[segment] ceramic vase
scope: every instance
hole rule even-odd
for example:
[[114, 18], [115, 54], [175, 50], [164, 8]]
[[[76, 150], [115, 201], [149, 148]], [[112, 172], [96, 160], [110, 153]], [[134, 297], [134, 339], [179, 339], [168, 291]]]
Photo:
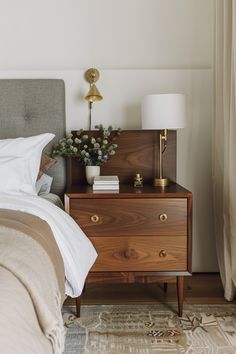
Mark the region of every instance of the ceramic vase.
[[91, 185], [93, 184], [94, 177], [99, 176], [100, 174], [100, 166], [86, 166], [86, 170], [85, 171], [87, 183]]

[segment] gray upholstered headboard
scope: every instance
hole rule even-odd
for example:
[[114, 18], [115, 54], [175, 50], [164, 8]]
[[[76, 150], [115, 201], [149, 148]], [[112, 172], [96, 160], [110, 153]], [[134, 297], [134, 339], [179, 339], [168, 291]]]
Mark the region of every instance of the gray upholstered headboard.
[[[55, 133], [56, 137], [47, 149], [48, 151], [54, 143], [65, 134], [65, 88], [63, 80], [47, 79], [2, 79], [0, 82], [0, 139], [21, 137], [25, 137], [47, 132]], [[60, 158], [58, 162], [54, 167], [50, 169], [49, 174], [54, 177], [52, 191], [61, 195], [65, 187], [65, 162]]]

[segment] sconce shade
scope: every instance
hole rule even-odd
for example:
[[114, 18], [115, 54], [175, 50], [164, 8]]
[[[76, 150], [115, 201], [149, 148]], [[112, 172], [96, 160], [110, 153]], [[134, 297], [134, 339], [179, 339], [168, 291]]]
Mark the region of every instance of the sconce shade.
[[91, 85], [90, 89], [88, 93], [85, 97], [86, 100], [90, 102], [92, 102], [101, 101], [103, 98], [96, 86], [95, 84], [91, 84]]
[[153, 129], [157, 130], [168, 129], [177, 129], [185, 127], [186, 119], [186, 99], [185, 95], [181, 94], [152, 94], [144, 97], [142, 103], [142, 129]]

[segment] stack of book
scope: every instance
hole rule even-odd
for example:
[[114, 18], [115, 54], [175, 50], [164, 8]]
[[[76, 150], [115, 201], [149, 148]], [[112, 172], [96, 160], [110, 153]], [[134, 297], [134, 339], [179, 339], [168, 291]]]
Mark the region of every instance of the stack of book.
[[99, 191], [110, 192], [114, 192], [119, 191], [119, 180], [117, 176], [98, 176], [94, 178], [93, 189], [93, 191]]

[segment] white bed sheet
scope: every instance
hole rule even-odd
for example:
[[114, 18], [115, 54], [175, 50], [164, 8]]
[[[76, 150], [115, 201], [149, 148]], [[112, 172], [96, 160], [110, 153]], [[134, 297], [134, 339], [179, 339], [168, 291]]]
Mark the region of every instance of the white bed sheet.
[[66, 282], [66, 294], [72, 297], [76, 297], [81, 294], [87, 274], [94, 263], [96, 259], [97, 255], [96, 251], [90, 241], [81, 229], [71, 217], [61, 209], [47, 200], [44, 199], [37, 196], [10, 195], [2, 193], [0, 196], [0, 208], [6, 209], [17, 210], [35, 215], [46, 221], [50, 226], [62, 256], [65, 268]]

